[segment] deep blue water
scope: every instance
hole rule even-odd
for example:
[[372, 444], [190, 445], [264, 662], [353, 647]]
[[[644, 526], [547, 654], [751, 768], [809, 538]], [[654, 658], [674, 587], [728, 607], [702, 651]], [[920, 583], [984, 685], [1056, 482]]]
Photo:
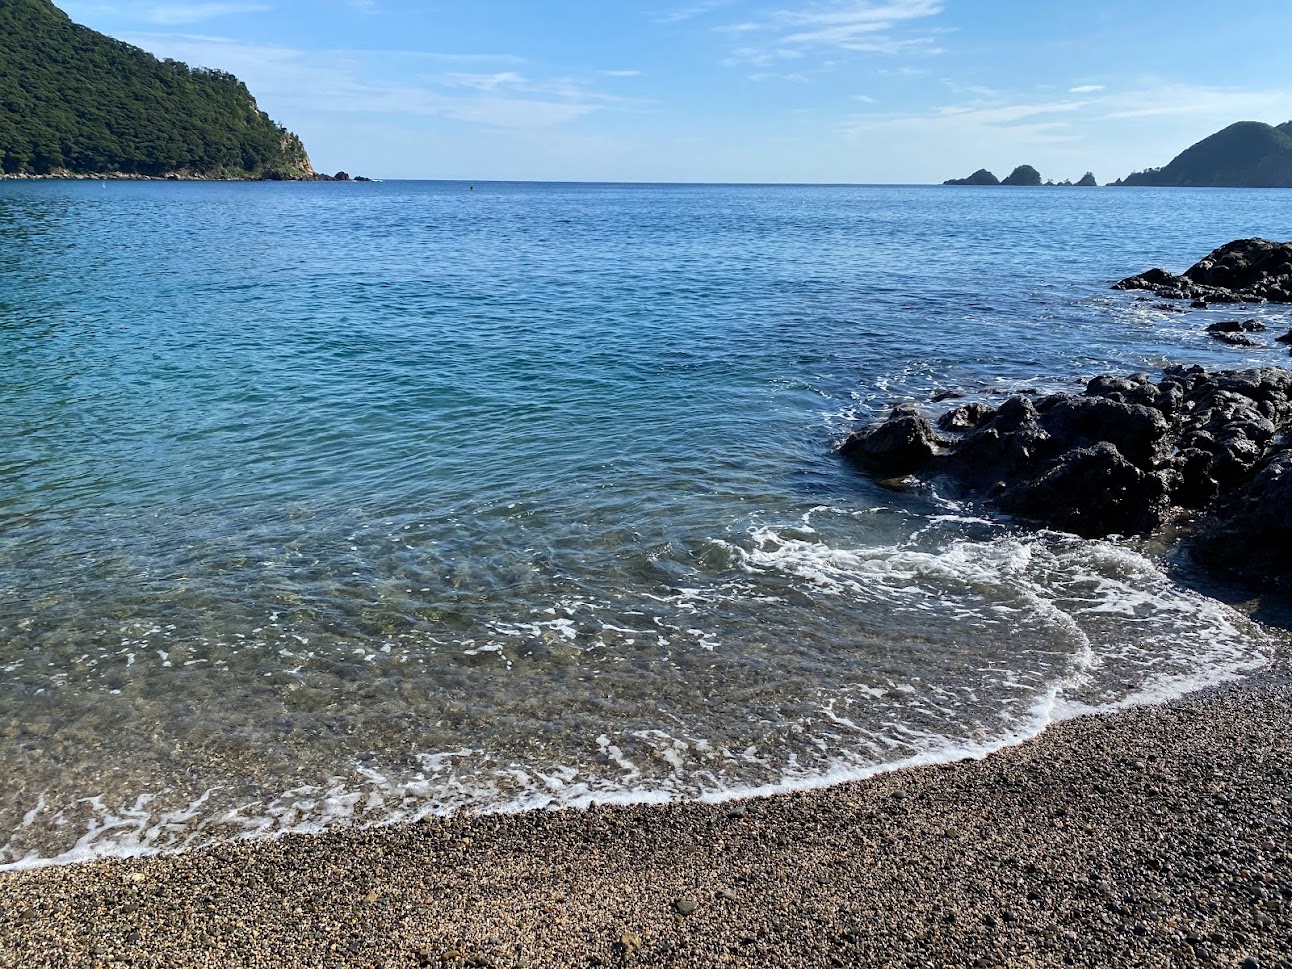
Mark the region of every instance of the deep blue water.
[[1263, 663], [1271, 640], [1254, 622], [1179, 584], [1143, 542], [1089, 542], [989, 521], [926, 490], [890, 491], [846, 468], [831, 450], [854, 423], [946, 388], [991, 401], [1023, 389], [1075, 388], [1096, 372], [1284, 362], [1284, 350], [1224, 348], [1203, 332], [1219, 310], [1181, 314], [1109, 289], [1114, 280], [1157, 264], [1180, 270], [1232, 237], [1288, 237], [1292, 193], [1277, 191], [483, 184], [0, 183], [0, 772], [0, 865], [174, 847], [208, 840], [444, 811], [740, 792], [856, 776], [889, 764], [979, 751], [1032, 734], [1053, 717], [1171, 694]]

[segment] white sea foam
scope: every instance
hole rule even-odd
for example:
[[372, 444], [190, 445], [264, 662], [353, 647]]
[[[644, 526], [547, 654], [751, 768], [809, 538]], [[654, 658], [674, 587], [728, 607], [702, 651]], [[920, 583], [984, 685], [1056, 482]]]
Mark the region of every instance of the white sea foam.
[[[0, 870], [175, 851], [215, 839], [268, 838], [347, 825], [385, 824], [462, 811], [494, 812], [692, 799], [713, 802], [831, 785], [901, 768], [985, 755], [1035, 736], [1056, 720], [1167, 700], [1201, 687], [1242, 676], [1268, 661], [1273, 641], [1260, 626], [1219, 602], [1177, 586], [1148, 558], [1128, 546], [1046, 533], [1019, 536], [969, 515], [946, 514], [920, 528], [908, 541], [873, 547], [828, 544], [829, 519], [857, 513], [823, 506], [809, 512], [798, 529], [755, 527], [745, 540], [720, 542], [746, 579], [642, 595], [663, 614], [617, 609], [613, 617], [648, 618], [663, 647], [721, 651], [722, 637], [700, 619], [731, 603], [784, 600], [766, 580], [779, 576], [793, 589], [851, 608], [869, 602], [915, 635], [929, 622], [1026, 640], [1034, 628], [1056, 644], [1025, 677], [1001, 655], [978, 660], [983, 683], [1025, 700], [981, 726], [962, 719], [979, 690], [914, 680], [822, 688], [799, 722], [751, 721], [748, 744], [703, 735], [702, 722], [623, 731], [603, 729], [590, 739], [600, 762], [518, 762], [506, 753], [473, 746], [418, 754], [413, 771], [357, 763], [326, 778], [263, 798], [214, 809], [225, 793], [211, 788], [181, 806], [158, 810], [164, 791], [149, 792], [122, 806], [91, 797], [69, 812], [38, 791], [20, 829], [0, 851]], [[606, 605], [572, 598], [545, 607], [530, 621], [492, 622], [487, 641], [462, 640], [457, 647], [467, 655], [500, 653], [534, 638], [595, 649], [608, 636], [650, 639], [637, 625], [601, 618]], [[80, 826], [74, 845], [47, 857], [21, 847], [23, 830]], [[778, 734], [799, 738], [800, 750], [778, 750]], [[137, 637], [123, 646], [121, 656], [146, 656]], [[171, 652], [152, 645], [150, 652], [168, 666]]]

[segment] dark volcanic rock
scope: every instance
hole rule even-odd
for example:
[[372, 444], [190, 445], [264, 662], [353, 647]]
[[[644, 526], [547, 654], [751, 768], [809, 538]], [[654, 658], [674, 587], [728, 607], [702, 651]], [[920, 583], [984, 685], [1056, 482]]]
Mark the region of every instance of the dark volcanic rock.
[[1275, 455], [1248, 484], [1221, 500], [1202, 524], [1194, 541], [1194, 554], [1205, 564], [1262, 581], [1275, 581], [1285, 585], [1292, 576], [1292, 451], [1284, 450]]
[[937, 437], [931, 424], [923, 417], [910, 411], [895, 411], [886, 421], [851, 435], [840, 448], [840, 453], [864, 466], [884, 470], [888, 476], [904, 475], [917, 470], [927, 464], [940, 450]]
[[993, 489], [999, 483], [1034, 468], [1041, 456], [1052, 451], [1049, 435], [1040, 425], [1038, 411], [1030, 398], [1019, 396], [1005, 401], [1000, 408], [984, 420], [963, 438], [948, 458], [954, 475], [977, 489]]
[[937, 422], [938, 428], [945, 431], [966, 431], [974, 428], [995, 414], [995, 410], [986, 404], [978, 403], [968, 403], [956, 407], [939, 418]]
[[1162, 269], [1154, 269], [1120, 281], [1113, 288], [1124, 290], [1149, 290], [1161, 298], [1194, 300], [1208, 303], [1265, 302], [1292, 303], [1292, 244], [1254, 238], [1231, 242], [1217, 249], [1179, 276]]
[[1127, 534], [1150, 531], [1162, 522], [1169, 507], [1168, 490], [1162, 475], [1144, 471], [1127, 460], [1113, 444], [1103, 442], [1066, 451], [1042, 475], [1025, 478], [1005, 488], [995, 502], [1003, 511], [1044, 521], [1060, 529], [1085, 535], [1114, 533]]
[[[887, 420], [850, 436], [840, 451], [870, 472], [884, 477], [915, 472], [948, 480], [964, 492], [1008, 513], [1086, 536], [1150, 532], [1178, 513], [1208, 513], [1199, 540], [1205, 558], [1227, 569], [1256, 573], [1292, 585], [1292, 455], [1286, 438], [1292, 437], [1292, 371], [1277, 367], [1209, 373], [1199, 367], [1170, 367], [1156, 383], [1146, 373], [1092, 378], [1084, 393], [1010, 398], [994, 410], [981, 403], [963, 404], [941, 415], [936, 425], [953, 436], [941, 440], [927, 419], [909, 410], [895, 411]], [[1278, 551], [1255, 547], [1278, 542]]]
[[1150, 469], [1169, 451], [1169, 423], [1159, 411], [1143, 404], [1119, 402], [1108, 398], [1064, 396], [1047, 409], [1040, 423], [1054, 440], [1061, 442], [1064, 450], [1106, 443], [1113, 445], [1127, 461], [1139, 468]]
[[1258, 320], [1251, 319], [1242, 321], [1234, 320], [1221, 321], [1210, 324], [1207, 328], [1208, 333], [1234, 333], [1265, 332], [1268, 328]]

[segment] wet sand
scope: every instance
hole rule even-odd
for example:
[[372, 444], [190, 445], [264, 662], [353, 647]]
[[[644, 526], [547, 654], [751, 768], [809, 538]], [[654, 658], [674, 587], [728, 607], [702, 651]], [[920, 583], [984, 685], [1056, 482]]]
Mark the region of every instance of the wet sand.
[[0, 966], [862, 966], [1203, 965], [1265, 967], [1292, 965], [1292, 693], [1283, 677], [1266, 676], [1161, 706], [1063, 723], [1033, 741], [977, 761], [908, 770], [840, 787], [735, 804], [614, 807], [457, 819], [216, 847], [174, 856], [0, 875]]

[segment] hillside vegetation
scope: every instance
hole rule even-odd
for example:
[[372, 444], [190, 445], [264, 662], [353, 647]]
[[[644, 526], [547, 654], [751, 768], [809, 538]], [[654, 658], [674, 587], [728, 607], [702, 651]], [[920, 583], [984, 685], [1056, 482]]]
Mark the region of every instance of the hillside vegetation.
[[1244, 121], [1235, 123], [1188, 148], [1163, 168], [1136, 172], [1114, 184], [1129, 186], [1224, 187], [1292, 187], [1292, 121], [1275, 127], [1261, 122]]
[[227, 72], [192, 68], [173, 60], [162, 61], [141, 50], [78, 25], [47, 0], [0, 0], [0, 167], [8, 174], [91, 173], [117, 172], [153, 176], [175, 173], [221, 177], [309, 178], [313, 172], [300, 139], [272, 121], [259, 107], [244, 84]]

